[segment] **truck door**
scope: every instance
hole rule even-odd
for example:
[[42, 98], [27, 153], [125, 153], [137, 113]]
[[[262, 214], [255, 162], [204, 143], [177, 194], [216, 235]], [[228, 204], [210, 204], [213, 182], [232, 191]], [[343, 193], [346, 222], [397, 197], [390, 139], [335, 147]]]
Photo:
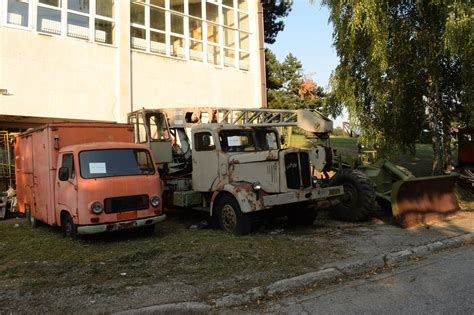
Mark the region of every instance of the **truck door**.
[[134, 125], [135, 135], [135, 142], [147, 145], [152, 153], [154, 161], [159, 164], [172, 162], [172, 141], [166, 117], [164, 113], [156, 112], [139, 112], [135, 113], [129, 114], [129, 123]]
[[[68, 169], [69, 176], [67, 181], [60, 181], [56, 173], [57, 189], [57, 200], [58, 205], [56, 208], [56, 218], [59, 219], [60, 217], [59, 215], [61, 210], [69, 210], [72, 217], [73, 216], [77, 216], [77, 183], [75, 166], [74, 155], [71, 153], [65, 153], [59, 156], [58, 163], [61, 163], [57, 169], [59, 173], [60, 167], [64, 167]], [[60, 221], [55, 223], [60, 224]]]
[[201, 131], [193, 134], [193, 147], [192, 160], [193, 166], [192, 179], [193, 189], [196, 191], [211, 191], [213, 184], [219, 182], [219, 168], [218, 157], [215, 144], [215, 140], [210, 131]]

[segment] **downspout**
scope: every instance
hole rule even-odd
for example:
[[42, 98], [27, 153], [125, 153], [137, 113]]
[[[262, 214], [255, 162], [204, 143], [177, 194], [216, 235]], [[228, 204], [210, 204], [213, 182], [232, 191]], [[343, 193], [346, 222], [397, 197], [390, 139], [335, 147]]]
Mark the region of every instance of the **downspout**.
[[259, 49], [260, 69], [261, 91], [261, 108], [267, 108], [266, 82], [265, 55], [264, 36], [263, 13], [263, 7], [261, 1], [258, 1], [258, 22], [259, 44]]

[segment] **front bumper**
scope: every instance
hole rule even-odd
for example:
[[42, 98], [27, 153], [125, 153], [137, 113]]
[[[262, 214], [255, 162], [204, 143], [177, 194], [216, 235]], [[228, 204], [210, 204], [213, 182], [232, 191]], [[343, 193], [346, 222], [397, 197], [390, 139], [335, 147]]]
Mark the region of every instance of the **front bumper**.
[[320, 207], [322, 208], [328, 206], [334, 205], [334, 202], [325, 202], [336, 197], [345, 195], [344, 194], [343, 186], [332, 186], [334, 187], [317, 188], [307, 191], [291, 191], [291, 192], [275, 194], [263, 196], [263, 204], [264, 208], [281, 205], [309, 201], [320, 202]]
[[162, 215], [140, 219], [131, 220], [109, 223], [91, 225], [77, 226], [77, 233], [81, 235], [101, 233], [104, 232], [136, 228], [153, 225], [160, 222], [164, 221], [167, 215], [163, 214]]

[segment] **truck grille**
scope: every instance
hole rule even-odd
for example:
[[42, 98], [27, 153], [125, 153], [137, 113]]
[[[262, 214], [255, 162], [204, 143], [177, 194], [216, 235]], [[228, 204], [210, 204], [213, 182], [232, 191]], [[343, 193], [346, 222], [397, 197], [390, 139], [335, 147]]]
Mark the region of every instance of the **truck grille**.
[[291, 189], [297, 189], [306, 188], [311, 186], [311, 178], [309, 161], [309, 157], [308, 153], [304, 152], [292, 152], [285, 155], [285, 171], [287, 183], [287, 187]]
[[104, 199], [104, 209], [105, 213], [112, 213], [123, 212], [127, 211], [149, 209], [149, 195], [137, 195], [135, 196], [127, 196], [111, 198]]

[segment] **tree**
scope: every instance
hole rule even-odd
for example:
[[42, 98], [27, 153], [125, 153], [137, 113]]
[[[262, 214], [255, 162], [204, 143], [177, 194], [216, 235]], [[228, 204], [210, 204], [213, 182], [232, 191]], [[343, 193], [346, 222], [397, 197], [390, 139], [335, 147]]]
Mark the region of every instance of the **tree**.
[[284, 29], [285, 25], [282, 19], [288, 15], [291, 9], [293, 2], [292, 0], [261, 0], [263, 8], [264, 17], [264, 21], [265, 43], [269, 44], [273, 44], [275, 42], [277, 34]]
[[332, 94], [328, 106], [334, 112], [341, 111], [342, 106], [346, 106], [351, 116], [356, 117], [356, 121], [362, 129], [364, 138], [384, 143], [386, 148], [400, 147], [414, 152], [414, 145], [424, 121], [428, 121], [433, 137], [432, 141], [434, 154], [433, 173], [439, 173], [450, 168], [451, 162], [450, 157], [451, 125], [454, 120], [468, 122], [473, 111], [473, 75], [472, 71], [473, 41], [473, 24], [472, 13], [468, 0], [432, 1], [400, 0], [379, 0], [357, 1], [325, 0], [322, 2], [330, 8], [330, 19], [334, 26], [334, 44], [341, 61], [331, 79]]

